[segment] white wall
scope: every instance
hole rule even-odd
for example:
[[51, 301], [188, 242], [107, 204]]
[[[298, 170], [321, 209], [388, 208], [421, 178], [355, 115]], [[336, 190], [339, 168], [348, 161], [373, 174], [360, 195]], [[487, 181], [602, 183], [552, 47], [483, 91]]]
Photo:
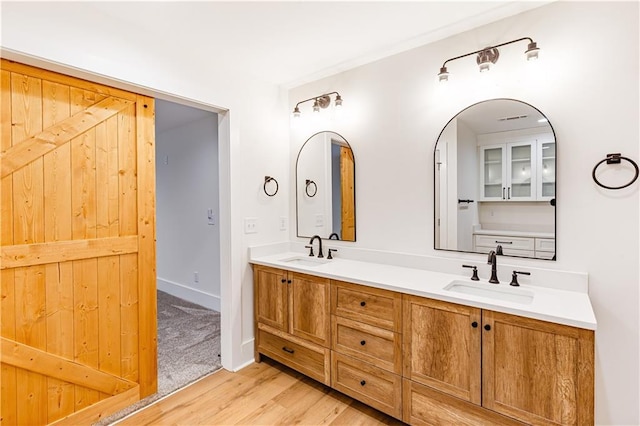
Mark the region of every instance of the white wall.
[[[331, 136], [327, 133], [321, 133], [308, 140], [297, 159], [297, 206], [298, 212], [297, 235], [310, 237], [316, 235], [327, 238], [332, 231], [331, 199], [332, 195], [331, 174]], [[307, 196], [306, 180], [314, 181], [316, 185], [310, 184], [308, 192], [315, 196]]]
[[[454, 258], [472, 262], [485, 260], [483, 255], [448, 253], [433, 250], [433, 149], [439, 133], [448, 120], [468, 105], [487, 99], [501, 97], [518, 99], [538, 107], [549, 119], [556, 131], [558, 151], [557, 262], [522, 259], [512, 260], [523, 266], [585, 272], [589, 273], [589, 292], [598, 322], [596, 337], [596, 418], [598, 424], [640, 425], [639, 400], [639, 204], [638, 183], [624, 190], [610, 191], [599, 188], [591, 179], [591, 168], [608, 153], [614, 151], [639, 161], [638, 2], [556, 2], [531, 11], [293, 89], [289, 96], [290, 108], [299, 100], [337, 89], [343, 97], [348, 120], [327, 120], [324, 125], [347, 138], [356, 156], [357, 241], [353, 247]], [[499, 63], [486, 75], [479, 74], [474, 58], [460, 59], [449, 64], [450, 82], [440, 86], [435, 76], [445, 59], [525, 36], [532, 36], [543, 50], [537, 64], [524, 61], [525, 43], [501, 47]], [[311, 129], [298, 128], [291, 130], [291, 150], [295, 153]], [[622, 183], [622, 176], [609, 176], [611, 185]], [[606, 60], [598, 52], [606, 52]]]
[[[221, 266], [222, 365], [232, 371], [253, 360], [253, 290], [251, 269], [248, 263], [248, 246], [287, 240], [288, 232], [279, 230], [279, 217], [289, 217], [289, 182], [288, 109], [285, 92], [280, 88], [262, 81], [249, 71], [216, 62], [214, 45], [210, 52], [195, 52], [173, 42], [170, 36], [160, 44], [141, 26], [135, 25], [130, 21], [99, 12], [88, 2], [2, 2], [2, 55], [7, 58], [173, 101], [178, 101], [219, 112], [219, 150]], [[154, 2], [129, 3], [133, 17], [146, 16], [151, 17], [162, 4]], [[269, 197], [262, 192], [265, 174], [278, 179], [281, 191], [274, 197]], [[258, 217], [258, 233], [243, 234], [244, 217]], [[167, 32], [182, 30], [176, 26]], [[225, 43], [223, 37], [215, 43]]]
[[[220, 311], [220, 247], [219, 214], [218, 149], [218, 119], [216, 113], [210, 113], [210, 117], [191, 122], [156, 134], [157, 261], [158, 288], [173, 295], [214, 310]], [[208, 223], [208, 208], [214, 212], [214, 225]], [[194, 276], [195, 271], [199, 275], [197, 283]]]
[[476, 135], [460, 120], [455, 120], [457, 128], [457, 174], [458, 172], [457, 183], [458, 189], [456, 198], [461, 199], [470, 199], [475, 201], [471, 203], [456, 203], [456, 209], [458, 217], [458, 242], [457, 246], [458, 250], [467, 251], [473, 251], [473, 226], [478, 223], [478, 216], [477, 212], [478, 200], [478, 168]]

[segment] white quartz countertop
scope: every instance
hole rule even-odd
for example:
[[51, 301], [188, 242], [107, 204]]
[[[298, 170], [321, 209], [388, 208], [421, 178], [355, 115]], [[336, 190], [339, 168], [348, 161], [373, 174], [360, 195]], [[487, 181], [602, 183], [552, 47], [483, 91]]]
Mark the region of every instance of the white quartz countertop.
[[547, 238], [551, 239], [555, 238], [555, 234], [551, 232], [539, 232], [517, 231], [500, 230], [482, 229], [477, 229], [472, 232], [476, 235], [485, 235], [508, 236], [516, 237], [541, 238]]
[[[251, 263], [266, 266], [379, 288], [485, 309], [592, 330], [596, 329], [597, 324], [590, 300], [586, 292], [559, 290], [533, 285], [509, 286], [509, 281], [498, 284], [489, 284], [486, 280], [472, 281], [468, 278], [472, 275], [463, 276], [412, 268], [337, 258], [319, 264], [307, 265], [285, 261], [294, 258], [305, 258], [304, 254], [289, 252], [274, 254], [250, 258]], [[526, 303], [499, 299], [492, 296], [484, 296], [454, 292], [445, 289], [454, 280], [474, 288], [498, 290], [510, 293], [522, 291], [533, 295], [533, 300]], [[318, 258], [308, 257], [312, 261]]]

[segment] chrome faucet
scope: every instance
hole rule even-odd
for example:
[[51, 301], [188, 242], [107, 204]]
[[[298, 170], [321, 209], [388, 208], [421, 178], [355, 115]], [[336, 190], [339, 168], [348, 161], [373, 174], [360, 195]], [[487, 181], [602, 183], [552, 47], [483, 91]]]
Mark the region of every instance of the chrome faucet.
[[311, 239], [309, 244], [313, 247], [313, 243], [316, 238], [318, 241], [319, 246], [317, 258], [322, 258], [324, 257], [322, 249], [322, 240], [320, 236], [318, 235], [314, 235]]
[[491, 265], [491, 276], [489, 280], [489, 283], [498, 284], [499, 282], [498, 278], [497, 277], [497, 256], [496, 252], [492, 250], [492, 251], [489, 252], [488, 259], [487, 263]]

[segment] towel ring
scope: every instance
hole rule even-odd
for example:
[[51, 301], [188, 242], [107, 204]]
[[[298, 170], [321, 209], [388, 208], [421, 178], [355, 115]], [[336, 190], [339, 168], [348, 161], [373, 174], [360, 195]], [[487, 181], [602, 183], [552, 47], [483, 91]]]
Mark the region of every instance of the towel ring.
[[[306, 184], [305, 191], [306, 195], [310, 197], [314, 197], [317, 193], [317, 187], [316, 183], [312, 180], [306, 179]], [[313, 191], [314, 192], [310, 193], [310, 186], [313, 185]]]
[[[632, 160], [628, 158], [623, 156], [619, 153], [613, 153], [611, 154], [607, 154], [606, 158], [597, 163], [592, 172], [592, 177], [596, 184], [603, 188], [607, 189], [616, 190], [625, 188], [631, 185], [637, 180], [640, 173], [638, 165]], [[621, 160], [625, 160], [632, 164], [635, 169], [635, 175], [631, 181], [626, 184], [620, 186], [614, 187], [609, 186], [605, 185], [598, 181], [596, 177], [596, 169], [602, 164], [606, 162], [606, 164], [620, 164]]]
[[[265, 178], [263, 188], [264, 191], [267, 196], [272, 197], [276, 195], [278, 191], [279, 187], [278, 183], [276, 179], [270, 176], [265, 176]], [[267, 184], [272, 181], [276, 184], [275, 190], [272, 194], [267, 191]]]

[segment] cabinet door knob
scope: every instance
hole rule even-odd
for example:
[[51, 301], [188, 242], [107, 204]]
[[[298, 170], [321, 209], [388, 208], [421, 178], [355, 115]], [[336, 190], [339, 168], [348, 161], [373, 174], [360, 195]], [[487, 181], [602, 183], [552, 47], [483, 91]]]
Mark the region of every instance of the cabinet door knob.
[[366, 385], [366, 381], [365, 380], [361, 380], [360, 384], [362, 385], [360, 386], [365, 386]]
[[294, 350], [289, 348], [285, 346], [285, 347], [282, 348], [282, 350], [288, 353], [293, 354], [294, 352]]
[[361, 301], [360, 304], [360, 306], [364, 307], [366, 304], [366, 302], [365, 301]]
[[471, 325], [473, 328], [477, 328], [478, 327], [478, 323], [475, 321], [474, 322], [473, 321]]
[[359, 343], [363, 346], [367, 343], [365, 342], [367, 341], [363, 340]]
[[491, 326], [488, 324], [487, 323], [484, 327], [484, 328], [486, 331], [490, 331], [491, 330]]
[[283, 277], [281, 280], [281, 283], [285, 283], [286, 281], [285, 277], [284, 279]]
[[290, 284], [293, 282], [291, 280], [287, 280], [287, 283]]

